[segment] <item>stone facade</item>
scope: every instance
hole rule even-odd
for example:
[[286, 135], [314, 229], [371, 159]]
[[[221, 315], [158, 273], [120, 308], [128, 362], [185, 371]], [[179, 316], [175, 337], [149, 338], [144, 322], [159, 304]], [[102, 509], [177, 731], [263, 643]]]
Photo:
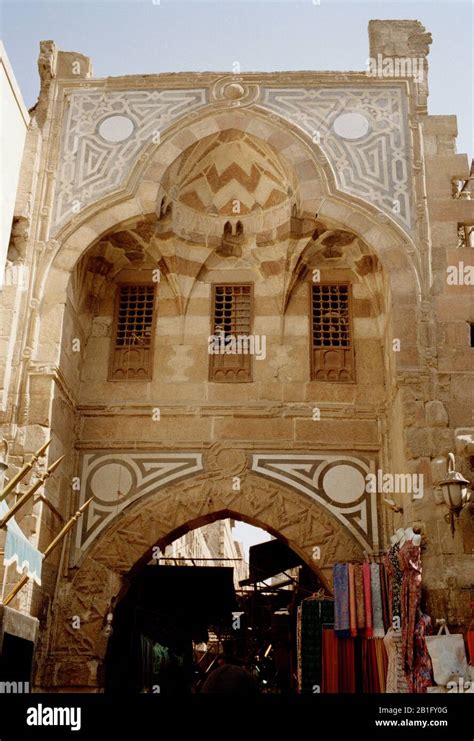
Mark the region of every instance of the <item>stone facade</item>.
[[[79, 54], [58, 51], [52, 42], [42, 42], [39, 63], [42, 90], [28, 132], [15, 213], [22, 232], [12, 234], [9, 263], [27, 269], [27, 283], [3, 287], [1, 340], [11, 360], [0, 365], [2, 434], [10, 444], [10, 471], [14, 472], [51, 436], [47, 462], [66, 456], [34, 505], [22, 511], [21, 523], [42, 550], [80, 503], [93, 496], [93, 503], [63, 547], [45, 563], [43, 585], [20, 593], [14, 606], [41, 619], [41, 645], [37, 655], [36, 686], [46, 689], [100, 690], [106, 641], [101, 628], [110, 604], [123, 594], [134, 571], [149, 560], [153, 545], [162, 547], [188, 530], [225, 516], [241, 519], [284, 539], [318, 574], [330, 590], [332, 563], [385, 548], [395, 527], [419, 524], [424, 538], [423, 575], [431, 614], [465, 628], [472, 591], [474, 534], [471, 508], [463, 509], [452, 538], [436, 483], [445, 474], [447, 452], [455, 451], [459, 470], [473, 480], [472, 390], [474, 349], [470, 346], [470, 326], [474, 321], [471, 286], [447, 284], [447, 267], [472, 260], [468, 246], [458, 246], [458, 224], [474, 224], [473, 200], [453, 194], [453, 182], [469, 179], [468, 159], [455, 151], [456, 118], [427, 115], [429, 35], [417, 21], [373, 21], [369, 28], [371, 58], [386, 60], [418, 59], [423, 76], [373, 77], [365, 73], [169, 74], [93, 79], [90, 61]], [[252, 333], [266, 336], [266, 359], [254, 360], [251, 383], [209, 382], [212, 285], [250, 283], [253, 287]], [[345, 383], [312, 380], [310, 353], [310, 291], [317, 270], [321, 282], [351, 284], [355, 378]], [[150, 380], [108, 380], [118, 284], [156, 284]], [[379, 471], [424, 475], [423, 497], [393, 493], [393, 506], [363, 488], [365, 475]], [[72, 617], [80, 616], [81, 629], [72, 628]], [[7, 587], [18, 578], [10, 569]]]

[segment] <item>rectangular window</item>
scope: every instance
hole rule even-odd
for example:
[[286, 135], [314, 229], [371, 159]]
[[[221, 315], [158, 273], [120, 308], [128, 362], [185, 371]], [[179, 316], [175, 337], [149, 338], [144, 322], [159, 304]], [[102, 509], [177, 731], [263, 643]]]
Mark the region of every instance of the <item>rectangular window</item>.
[[312, 284], [312, 380], [336, 382], [349, 382], [355, 380], [355, 370], [351, 310], [351, 293], [349, 284]]
[[109, 373], [109, 380], [149, 380], [152, 376], [152, 359], [155, 312], [155, 285], [142, 284], [138, 285], [123, 284], [118, 287], [117, 294], [115, 316]]
[[251, 285], [213, 285], [213, 303], [212, 334], [217, 338], [222, 338], [219, 343], [215, 342], [215, 349], [224, 350], [210, 355], [209, 380], [216, 382], [247, 382], [252, 381], [252, 357], [248, 350], [252, 348], [249, 342], [245, 340], [251, 334], [253, 293]]

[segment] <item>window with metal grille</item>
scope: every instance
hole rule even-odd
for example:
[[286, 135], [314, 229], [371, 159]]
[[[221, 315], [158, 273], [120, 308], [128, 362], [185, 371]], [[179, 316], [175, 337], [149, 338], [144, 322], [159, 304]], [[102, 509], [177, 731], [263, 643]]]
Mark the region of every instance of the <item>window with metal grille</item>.
[[312, 284], [312, 380], [347, 382], [355, 380], [354, 355], [351, 314], [351, 293], [349, 284]]
[[123, 284], [118, 287], [116, 303], [115, 319], [109, 376], [109, 380], [149, 380], [152, 375], [152, 360], [155, 293], [155, 284], [145, 284], [137, 285]]
[[252, 357], [249, 353], [249, 342], [242, 339], [249, 337], [251, 332], [252, 316], [252, 304], [253, 294], [251, 285], [214, 285], [213, 290], [213, 305], [212, 334], [221, 341], [214, 344], [220, 351], [216, 354], [210, 354], [209, 380], [219, 382], [247, 382], [252, 380]]

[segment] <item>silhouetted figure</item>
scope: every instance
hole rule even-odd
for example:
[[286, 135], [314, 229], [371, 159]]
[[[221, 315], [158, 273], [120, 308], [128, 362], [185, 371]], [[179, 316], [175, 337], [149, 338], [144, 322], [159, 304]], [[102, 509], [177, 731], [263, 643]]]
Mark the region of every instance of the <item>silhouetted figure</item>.
[[254, 677], [245, 669], [235, 663], [235, 659], [231, 656], [227, 655], [223, 655], [220, 660], [221, 664], [219, 667], [212, 671], [205, 681], [201, 689], [201, 693], [208, 694], [233, 695], [253, 697], [257, 696], [259, 692], [258, 684]]

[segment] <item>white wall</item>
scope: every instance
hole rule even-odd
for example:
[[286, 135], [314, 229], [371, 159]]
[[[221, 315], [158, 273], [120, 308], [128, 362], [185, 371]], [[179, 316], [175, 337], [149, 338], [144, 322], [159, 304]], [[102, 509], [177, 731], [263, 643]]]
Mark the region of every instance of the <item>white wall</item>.
[[29, 116], [2, 43], [0, 41], [0, 288], [3, 283], [4, 270], [11, 229], [20, 169], [27, 128], [29, 123]]

